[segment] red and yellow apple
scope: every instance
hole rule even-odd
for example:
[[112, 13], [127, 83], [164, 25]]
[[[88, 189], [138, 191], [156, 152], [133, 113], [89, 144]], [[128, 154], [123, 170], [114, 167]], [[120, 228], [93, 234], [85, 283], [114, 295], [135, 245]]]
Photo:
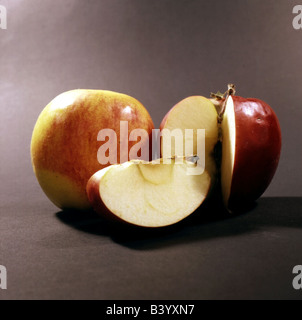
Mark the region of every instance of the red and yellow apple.
[[[37, 178], [44, 192], [54, 204], [63, 209], [86, 209], [91, 207], [86, 194], [86, 185], [88, 180], [94, 173], [110, 164], [101, 164], [98, 159], [97, 154], [102, 143], [97, 138], [101, 129], [112, 129], [117, 134], [117, 145], [112, 145], [110, 150], [117, 153], [117, 163], [119, 161], [121, 154], [126, 154], [125, 162], [129, 160], [128, 153], [130, 149], [137, 142], [131, 141], [120, 148], [119, 143], [124, 139], [128, 140], [129, 133], [134, 129], [144, 129], [151, 136], [154, 125], [148, 112], [139, 101], [127, 95], [105, 90], [82, 90], [69, 91], [59, 95], [44, 108], [37, 121], [32, 135], [31, 148], [31, 156], [33, 168]], [[120, 133], [120, 121], [128, 121], [128, 133]]]
[[110, 166], [99, 171], [92, 176], [87, 184], [87, 191], [88, 197], [96, 212], [110, 219], [144, 227], [160, 227], [170, 225], [182, 220], [193, 212], [200, 206], [207, 196], [210, 186], [210, 177], [206, 171], [199, 175], [188, 174], [190, 170], [195, 168], [196, 164], [191, 158], [187, 159], [182, 158], [180, 162], [173, 159], [166, 164], [163, 158], [159, 163], [146, 162], [139, 160], [133, 160], [122, 164]]

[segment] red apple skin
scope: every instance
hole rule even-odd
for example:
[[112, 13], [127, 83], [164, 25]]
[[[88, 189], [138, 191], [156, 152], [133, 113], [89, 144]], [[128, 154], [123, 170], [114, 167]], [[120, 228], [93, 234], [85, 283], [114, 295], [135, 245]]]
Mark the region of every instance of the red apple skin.
[[233, 172], [230, 195], [228, 203], [228, 208], [233, 209], [254, 201], [260, 197], [269, 185], [274, 175], [278, 165], [281, 151], [281, 132], [279, 123], [276, 115], [269, 105], [259, 99], [249, 98], [248, 99], [237, 96], [232, 96], [234, 103], [236, 134], [236, 141]]

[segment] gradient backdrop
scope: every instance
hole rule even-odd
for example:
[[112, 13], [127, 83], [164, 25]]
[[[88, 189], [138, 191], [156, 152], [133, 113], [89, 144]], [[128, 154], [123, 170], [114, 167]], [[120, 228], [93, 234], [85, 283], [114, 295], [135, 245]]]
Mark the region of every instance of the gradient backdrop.
[[[33, 0], [1, 0], [0, 4], [6, 5], [8, 13], [8, 29], [0, 31], [0, 41], [1, 169], [2, 181], [14, 185], [15, 197], [26, 196], [23, 192], [41, 192], [32, 173], [30, 162], [29, 149], [32, 130], [38, 115], [46, 104], [62, 91], [78, 88], [106, 89], [133, 95], [147, 107], [157, 127], [168, 110], [181, 99], [196, 94], [208, 96], [211, 91], [225, 90], [228, 82], [236, 83], [238, 95], [262, 99], [272, 106], [280, 121], [283, 137], [283, 146], [279, 169], [265, 196], [302, 196], [302, 184], [301, 163], [302, 159], [301, 136], [302, 102], [302, 30], [295, 30], [292, 25], [293, 15], [292, 10], [297, 1], [279, 0], [202, 1], [194, 0], [86, 0], [43, 1]], [[6, 186], [1, 194], [11, 190]]]

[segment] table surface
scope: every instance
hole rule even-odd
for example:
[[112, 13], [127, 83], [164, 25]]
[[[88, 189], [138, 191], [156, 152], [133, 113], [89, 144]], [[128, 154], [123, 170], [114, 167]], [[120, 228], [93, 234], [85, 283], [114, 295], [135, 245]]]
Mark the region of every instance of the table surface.
[[302, 299], [302, 290], [293, 289], [293, 266], [302, 264], [302, 198], [287, 198], [261, 198], [251, 210], [241, 215], [227, 215], [213, 206], [205, 205], [184, 221], [173, 226], [159, 229], [149, 229], [117, 226], [109, 223], [92, 213], [63, 212], [54, 210], [44, 202], [40, 205], [20, 202], [1, 203], [0, 229], [1, 233], [0, 246], [1, 251], [0, 264], [7, 268], [7, 290], [0, 290], [0, 299]]

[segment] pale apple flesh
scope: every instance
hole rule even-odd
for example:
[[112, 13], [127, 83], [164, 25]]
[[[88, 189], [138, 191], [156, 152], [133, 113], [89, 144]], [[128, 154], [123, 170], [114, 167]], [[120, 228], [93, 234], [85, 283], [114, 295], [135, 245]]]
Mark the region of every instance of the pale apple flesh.
[[[166, 115], [161, 122], [160, 129], [162, 133], [161, 146], [161, 156], [165, 158], [171, 155], [184, 156], [196, 155], [198, 152], [198, 148], [202, 143], [197, 134], [197, 129], [205, 129], [205, 148], [204, 152], [205, 162], [205, 168], [211, 176], [212, 188], [216, 179], [216, 162], [214, 156], [214, 148], [217, 143], [218, 139], [217, 112], [213, 103], [207, 98], [200, 96], [191, 96], [184, 99], [175, 105]], [[164, 138], [165, 134], [163, 129], [169, 129], [171, 133], [175, 129], [179, 129], [182, 131], [183, 139], [180, 143], [182, 143], [182, 154], [178, 151], [174, 139], [171, 143], [171, 146], [166, 144]], [[193, 129], [193, 141], [190, 137], [186, 137], [185, 130], [187, 129]], [[186, 146], [193, 144], [192, 152], [186, 154]]]
[[[134, 129], [145, 129], [151, 138], [154, 126], [150, 115], [141, 103], [128, 95], [104, 90], [88, 90], [80, 89], [66, 92], [59, 95], [46, 106], [38, 118], [33, 132], [31, 144], [31, 155], [33, 168], [42, 189], [52, 202], [61, 209], [78, 209], [83, 210], [92, 208], [86, 194], [86, 184], [91, 175], [110, 164], [100, 164], [97, 157], [98, 150], [103, 143], [97, 140], [98, 134], [101, 129], [113, 129], [117, 136], [117, 146], [111, 146], [117, 151], [117, 163], [120, 158], [120, 140], [129, 137], [120, 133], [120, 121], [128, 121], [128, 134]], [[136, 144], [136, 141], [130, 141], [127, 150], [121, 150], [127, 155], [131, 147]]]
[[230, 211], [234, 211], [243, 207], [259, 198], [269, 185], [274, 175], [277, 168], [281, 150], [281, 132], [278, 120], [276, 115], [269, 105], [262, 101], [257, 99], [247, 99], [236, 96], [230, 96], [227, 101], [222, 123], [222, 149], [221, 180], [223, 200], [225, 205]]
[[138, 160], [134, 160], [118, 165], [113, 165], [97, 172], [89, 180], [87, 186], [87, 195], [95, 211], [108, 218], [125, 222], [129, 224], [145, 227], [161, 227], [173, 224], [184, 219], [192, 213], [202, 204], [208, 193], [210, 186], [210, 175], [205, 171], [200, 175], [193, 175], [187, 174], [189, 168], [195, 165], [193, 162], [184, 160], [184, 163], [176, 163], [173, 158], [170, 165], [162, 162], [158, 164], [154, 164]]

